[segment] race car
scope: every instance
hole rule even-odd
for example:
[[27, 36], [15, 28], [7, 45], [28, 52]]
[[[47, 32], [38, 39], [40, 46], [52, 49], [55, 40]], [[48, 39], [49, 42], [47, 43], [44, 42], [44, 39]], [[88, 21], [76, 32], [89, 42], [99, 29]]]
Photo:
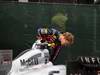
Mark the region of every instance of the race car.
[[64, 65], [53, 65], [53, 63], [49, 61], [49, 51], [46, 47], [48, 43], [47, 42], [41, 43], [41, 40], [37, 40], [33, 45], [31, 49], [28, 49], [23, 52], [16, 57], [12, 62], [12, 66], [11, 69], [7, 75], [66, 75], [66, 66]]

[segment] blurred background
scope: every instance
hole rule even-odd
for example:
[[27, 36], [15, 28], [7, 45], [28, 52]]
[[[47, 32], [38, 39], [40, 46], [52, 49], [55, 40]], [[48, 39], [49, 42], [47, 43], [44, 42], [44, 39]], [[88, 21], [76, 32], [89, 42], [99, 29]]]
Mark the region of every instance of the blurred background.
[[[82, 4], [95, 4], [93, 3], [99, 4], [100, 2], [100, 0], [23, 0], [22, 1], [26, 2], [24, 1], [33, 2], [43, 2], [56, 3], [68, 3], [75, 4], [73, 3]], [[0, 0], [1, 1], [16, 1], [17, 2], [22, 0], [1, 0]]]

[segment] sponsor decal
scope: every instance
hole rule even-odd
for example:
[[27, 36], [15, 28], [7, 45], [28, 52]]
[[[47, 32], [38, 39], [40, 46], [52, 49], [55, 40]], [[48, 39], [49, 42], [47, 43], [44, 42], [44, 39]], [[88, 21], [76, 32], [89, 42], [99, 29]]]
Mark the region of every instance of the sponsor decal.
[[28, 66], [26, 67], [34, 65], [38, 65], [39, 61], [38, 63], [38, 58], [41, 57], [41, 53], [39, 53], [35, 55], [27, 59], [28, 60], [24, 59], [20, 60], [21, 66]]

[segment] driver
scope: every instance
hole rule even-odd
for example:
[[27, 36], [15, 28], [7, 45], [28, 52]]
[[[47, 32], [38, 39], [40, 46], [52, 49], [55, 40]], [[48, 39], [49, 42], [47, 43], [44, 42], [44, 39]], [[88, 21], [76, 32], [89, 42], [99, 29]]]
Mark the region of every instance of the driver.
[[[50, 52], [50, 61], [52, 61], [53, 62], [56, 58], [58, 54], [61, 47], [63, 46], [67, 46], [72, 45], [74, 41], [74, 37], [72, 33], [68, 32], [61, 32], [53, 28], [40, 28], [38, 29], [38, 33], [37, 37], [38, 39], [42, 39], [41, 43], [42, 42], [46, 42], [44, 41], [48, 42], [48, 44]], [[51, 50], [50, 51], [50, 49], [51, 49]]]

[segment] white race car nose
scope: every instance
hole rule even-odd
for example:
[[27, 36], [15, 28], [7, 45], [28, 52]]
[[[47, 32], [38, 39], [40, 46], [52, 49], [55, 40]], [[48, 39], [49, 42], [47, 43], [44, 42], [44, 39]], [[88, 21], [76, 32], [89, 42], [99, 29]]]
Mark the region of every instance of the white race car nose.
[[21, 55], [12, 62], [12, 67], [9, 73], [7, 74], [12, 75], [66, 75], [66, 67], [63, 65], [53, 65], [52, 62], [49, 61], [49, 53], [48, 49], [41, 50], [36, 48], [32, 48], [31, 50], [28, 50], [22, 53], [21, 54]]
[[22, 72], [15, 74], [18, 75], [66, 75], [66, 67], [63, 65], [54, 65], [56, 66], [51, 65], [47, 65], [46, 67], [46, 64], [43, 68], [43, 66], [39, 69], [33, 69], [29, 70], [26, 72], [20, 73]]

